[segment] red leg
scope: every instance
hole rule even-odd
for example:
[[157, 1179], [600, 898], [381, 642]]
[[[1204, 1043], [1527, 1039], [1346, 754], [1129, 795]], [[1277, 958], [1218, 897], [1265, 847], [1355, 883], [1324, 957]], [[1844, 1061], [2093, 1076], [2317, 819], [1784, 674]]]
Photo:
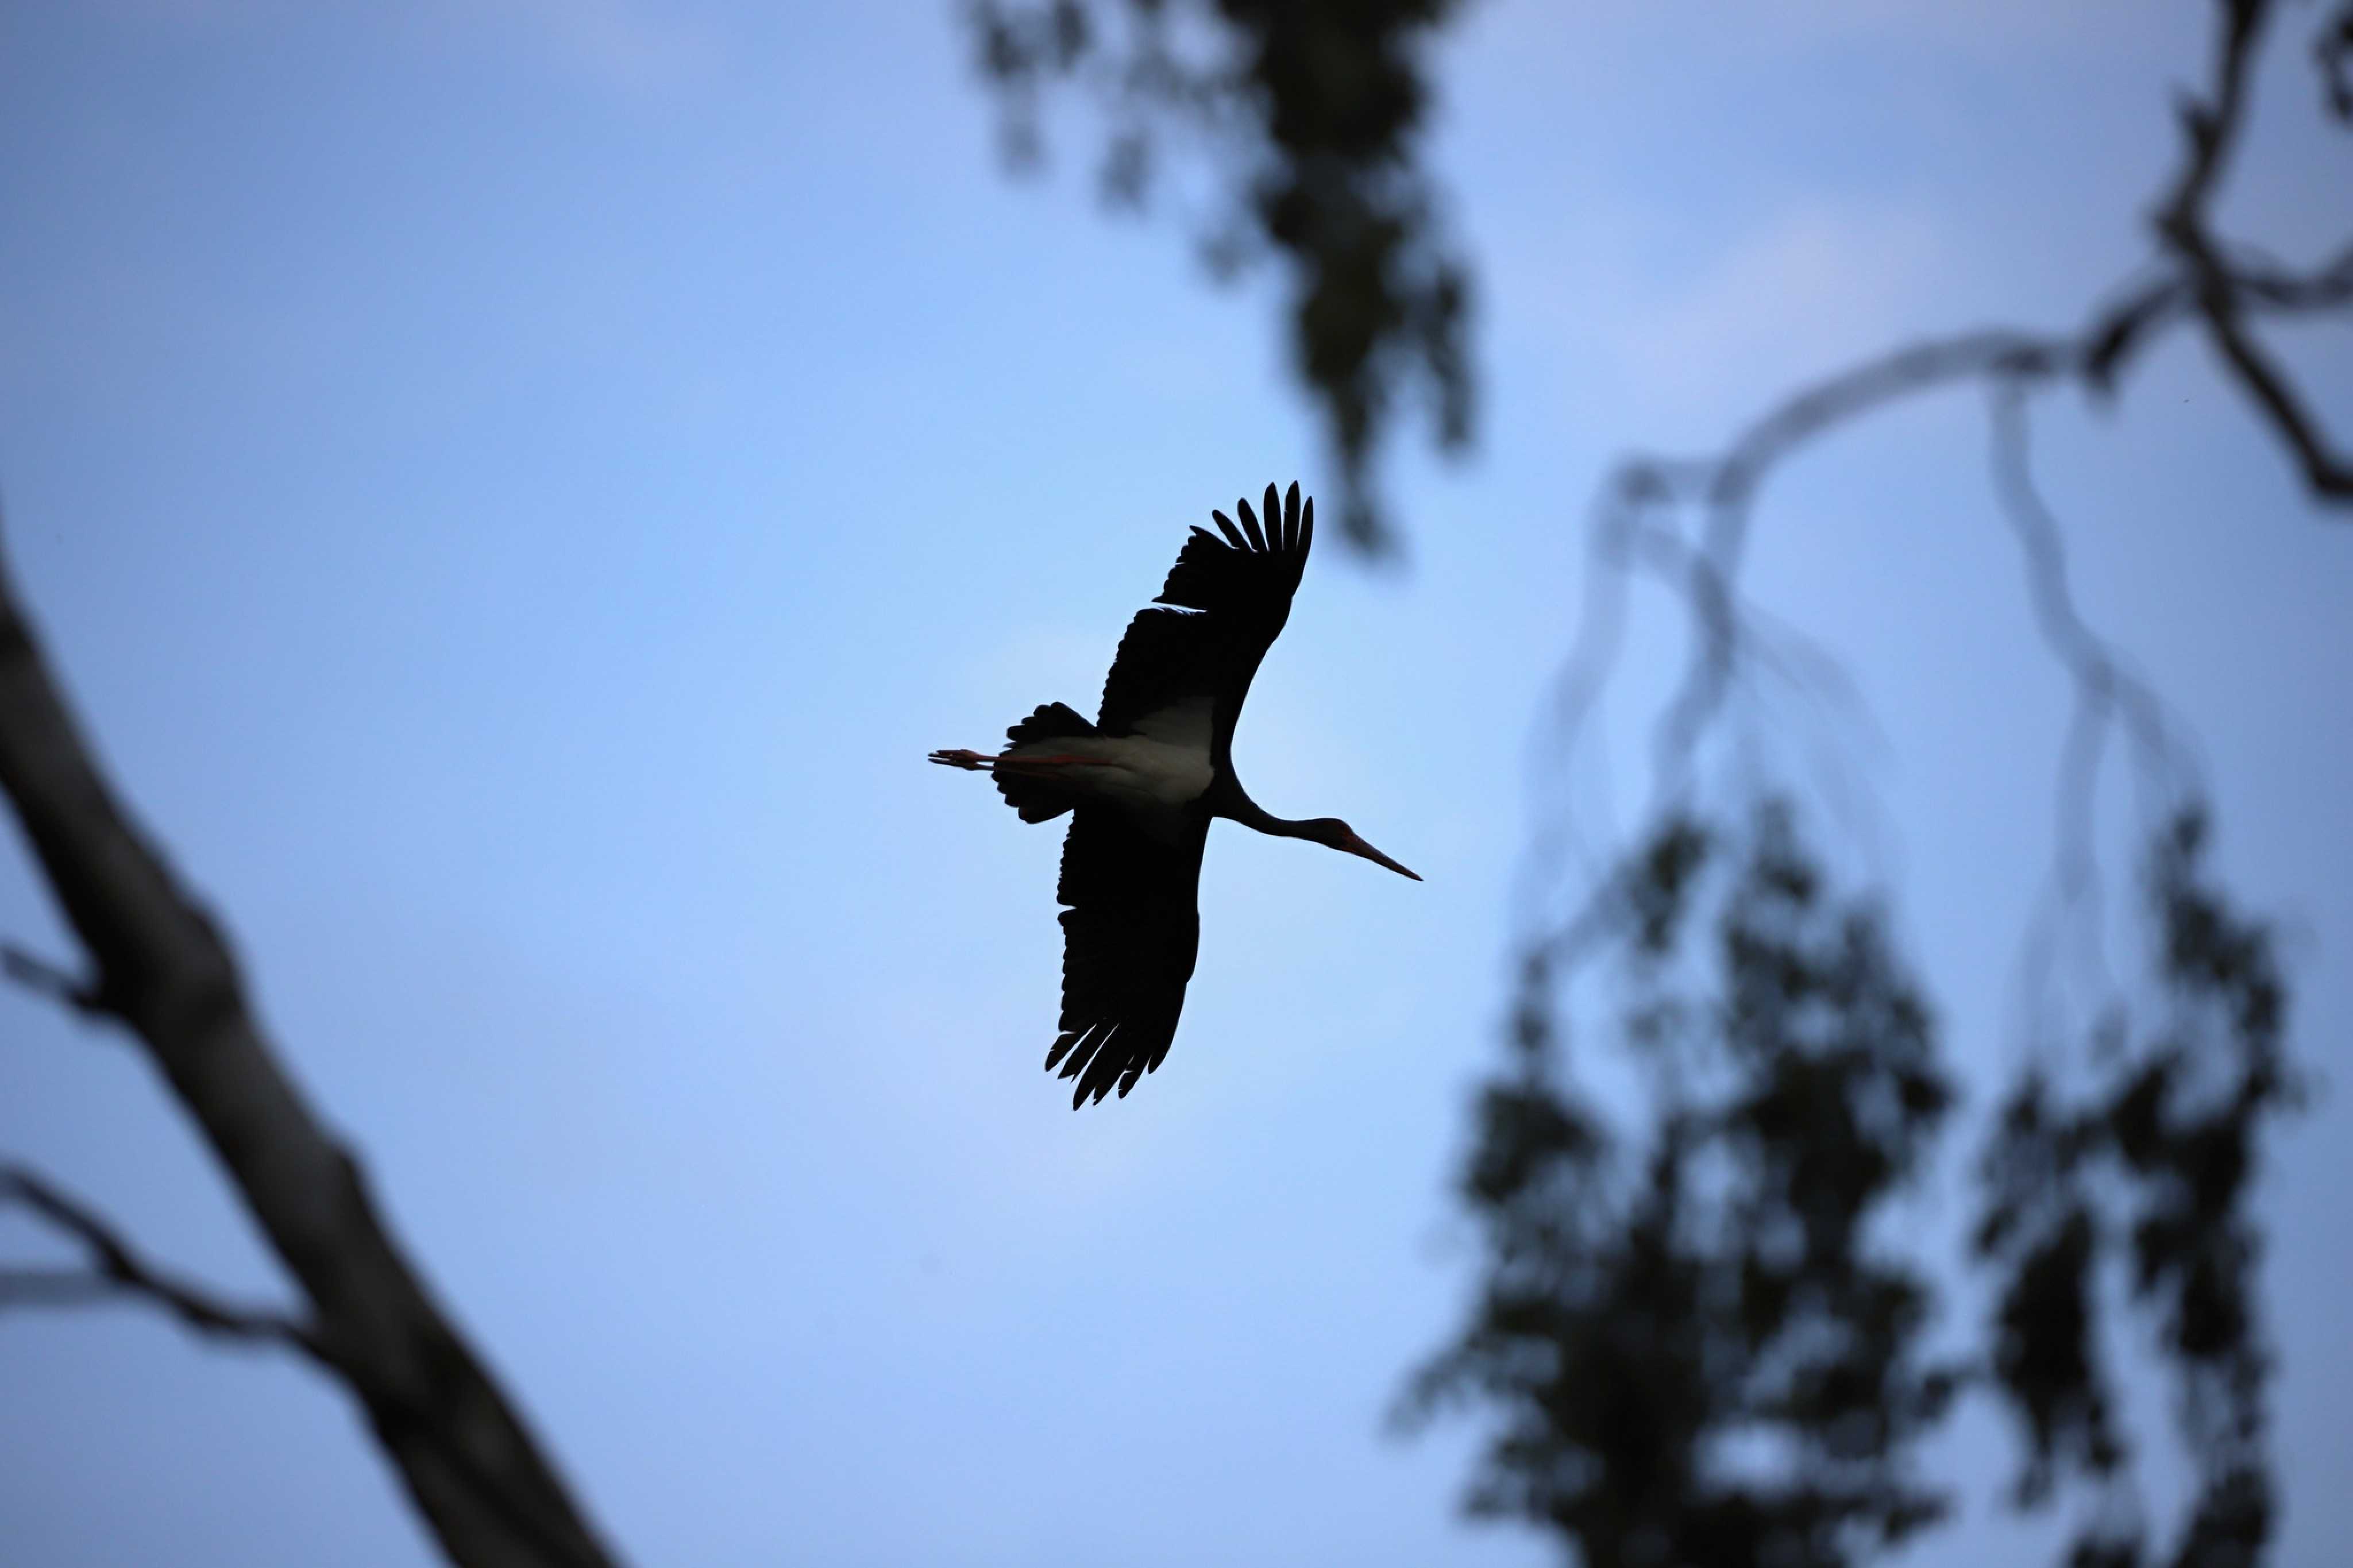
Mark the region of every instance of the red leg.
[[1048, 756], [1004, 756], [994, 760], [1000, 765], [1012, 766], [1038, 765], [1059, 768], [1064, 766], [1107, 766], [1112, 764], [1108, 759], [1071, 754], [1060, 754]]
[[934, 751], [929, 754], [929, 760], [939, 764], [976, 771], [986, 768], [1004, 767], [1013, 769], [1036, 768], [1057, 770], [1068, 766], [1095, 766], [1111, 765], [1107, 759], [1070, 754], [1037, 756], [987, 755], [963, 749]]

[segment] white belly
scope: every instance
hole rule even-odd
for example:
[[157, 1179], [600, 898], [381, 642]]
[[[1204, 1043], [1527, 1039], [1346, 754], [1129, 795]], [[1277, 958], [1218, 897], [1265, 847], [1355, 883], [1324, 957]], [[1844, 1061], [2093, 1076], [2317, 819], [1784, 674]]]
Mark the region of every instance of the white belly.
[[1082, 783], [1092, 783], [1099, 794], [1134, 805], [1175, 811], [1192, 804], [1209, 787], [1213, 775], [1208, 751], [1139, 736], [1093, 740], [1081, 743], [1092, 753], [1103, 757], [1104, 764], [1080, 769]]
[[1214, 776], [1210, 754], [1211, 729], [1208, 701], [1202, 700], [1152, 715], [1138, 724], [1136, 734], [1120, 737], [1093, 736], [1060, 738], [1008, 748], [1007, 756], [1057, 755], [1090, 759], [1059, 768], [1054, 782], [1076, 797], [1114, 803], [1172, 837], [1181, 827], [1185, 811], [1208, 789]]

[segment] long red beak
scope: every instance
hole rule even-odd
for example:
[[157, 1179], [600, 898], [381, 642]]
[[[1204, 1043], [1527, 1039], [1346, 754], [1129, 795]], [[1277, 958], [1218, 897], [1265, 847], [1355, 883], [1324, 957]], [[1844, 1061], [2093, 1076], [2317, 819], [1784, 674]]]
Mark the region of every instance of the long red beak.
[[1342, 847], [1349, 852], [1368, 859], [1393, 871], [1418, 881], [1423, 880], [1419, 875], [1378, 850], [1360, 837], [1352, 834]]

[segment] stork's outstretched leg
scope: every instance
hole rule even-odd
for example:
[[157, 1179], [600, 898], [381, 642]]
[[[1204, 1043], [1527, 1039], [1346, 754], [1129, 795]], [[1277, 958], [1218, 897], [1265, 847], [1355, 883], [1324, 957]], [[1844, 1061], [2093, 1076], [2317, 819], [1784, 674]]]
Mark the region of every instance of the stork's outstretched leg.
[[934, 751], [927, 759], [936, 763], [974, 771], [1000, 767], [1030, 770], [1037, 774], [1047, 775], [1065, 767], [1112, 765], [1108, 758], [1071, 754], [1030, 755], [1006, 754], [991, 756], [963, 749]]

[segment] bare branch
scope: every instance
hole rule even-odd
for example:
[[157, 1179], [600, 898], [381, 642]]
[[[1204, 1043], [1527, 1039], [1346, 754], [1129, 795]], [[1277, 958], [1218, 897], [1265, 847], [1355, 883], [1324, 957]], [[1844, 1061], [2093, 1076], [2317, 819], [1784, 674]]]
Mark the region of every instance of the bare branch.
[[109, 1009], [92, 984], [13, 944], [0, 944], [0, 969], [23, 986], [77, 1011], [92, 1016], [108, 1013]]
[[2353, 126], [2353, 0], [2346, 0], [2324, 25], [2315, 41], [2314, 55], [2322, 77], [2325, 100], [2331, 113], [2341, 121]]
[[323, 1369], [343, 1379], [373, 1411], [380, 1426], [388, 1421], [417, 1430], [428, 1441], [444, 1444], [444, 1455], [491, 1507], [533, 1542], [548, 1563], [581, 1563], [570, 1542], [552, 1533], [546, 1522], [526, 1514], [498, 1477], [484, 1472], [465, 1450], [448, 1446], [432, 1413], [406, 1405], [398, 1393], [375, 1385], [367, 1368], [339, 1363], [309, 1327], [280, 1312], [229, 1306], [214, 1294], [143, 1262], [120, 1233], [89, 1208], [22, 1164], [0, 1163], [0, 1202], [15, 1200], [80, 1243], [92, 1256], [93, 1267], [80, 1269], [34, 1268], [0, 1270], [0, 1309], [13, 1304], [79, 1305], [127, 1298], [146, 1300], [199, 1333], [227, 1340], [277, 1344], [297, 1351]]
[[[2326, 502], [2353, 501], [2353, 466], [2331, 454], [2316, 421], [2248, 332], [2250, 314], [2313, 315], [2353, 306], [2353, 244], [2307, 274], [2254, 258], [2228, 258], [2203, 225], [2246, 111], [2248, 71], [2273, 0], [2216, 0], [2224, 14], [2211, 98], [2184, 105], [2188, 154], [2157, 220], [2165, 245], [2156, 265], [2120, 288], [2072, 335], [1993, 327], [1905, 344], [1800, 389], [1767, 410], [1715, 455], [1695, 459], [1641, 455], [1624, 460], [1605, 484], [1594, 527], [1594, 567], [1607, 574], [1648, 563], [1684, 594], [1700, 645], [1659, 725], [1655, 761], [1661, 802], [1677, 797], [1689, 757], [1724, 703], [1742, 647], [1736, 588], [1756, 498], [1767, 479], [1794, 452], [1885, 405], [1925, 393], [1968, 383], [2020, 393], [2036, 385], [2072, 382], [2098, 395], [2111, 395], [2125, 369], [2171, 326], [2203, 321], [2237, 378], [2301, 464], [2313, 496]], [[1560, 680], [1555, 742], [1569, 749], [1606, 681], [1623, 611], [1616, 590], [1591, 584], [1578, 640]], [[1705, 519], [1697, 547], [1660, 548], [1682, 536], [1651, 521], [1657, 508], [1700, 508]], [[2107, 679], [2114, 661], [2085, 661], [2081, 639], [2053, 640], [2079, 678]], [[1569, 824], [1540, 832], [1535, 862], [1548, 866], [1577, 834]], [[2037, 578], [2038, 610], [2048, 613], [2047, 578]], [[2336, 26], [2353, 26], [2352, 5]]]
[[2268, 19], [2274, 0], [2218, 0], [2221, 22], [2212, 97], [2206, 101], [2186, 100], [2179, 107], [2189, 149], [2172, 196], [2158, 216], [2160, 228], [2201, 216], [2213, 193], [2244, 120], [2247, 77], [2260, 35]]
[[82, 1269], [0, 1269], [0, 1310], [16, 1304], [49, 1305], [61, 1304], [72, 1305], [108, 1299], [120, 1293], [121, 1286], [100, 1274]]
[[2201, 309], [2212, 338], [2237, 377], [2295, 453], [2302, 466], [2307, 487], [2316, 495], [2333, 501], [2353, 503], [2353, 459], [2337, 454], [2295, 388], [2261, 352], [2244, 328], [2227, 288], [2201, 292]]
[[2216, 79], [2209, 99], [2185, 102], [2180, 112], [2189, 151], [2179, 183], [2152, 222], [2162, 241], [2189, 268], [2198, 312], [2227, 366], [2298, 459], [2311, 492], [2328, 501], [2353, 504], [2353, 460], [2336, 455], [2315, 416], [2282, 371], [2264, 355], [2242, 320], [2242, 288], [2221, 258], [2220, 246], [2207, 226], [2210, 203], [2247, 116], [2247, 75], [2274, 0], [2223, 0], [2222, 35], [2217, 52]]
[[384, 1228], [357, 1163], [330, 1132], [279, 1062], [249, 1007], [237, 966], [217, 928], [117, 803], [64, 705], [0, 563], [0, 782], [95, 973], [90, 992], [137, 1035], [230, 1176], [259, 1227], [308, 1298], [311, 1337], [367, 1410], [383, 1447], [449, 1559], [469, 1568], [544, 1563], [606, 1564], [613, 1560], [521, 1419]]
[[[2044, 642], [2074, 680], [2076, 708], [2062, 751], [2057, 794], [2056, 845], [2049, 894], [2037, 913], [2026, 949], [2027, 996], [2031, 1005], [2050, 1003], [2056, 959], [2071, 942], [2080, 969], [2103, 995], [2115, 990], [2103, 949], [2105, 896], [2094, 837], [2096, 787], [2110, 730], [2120, 717], [2133, 746], [2144, 827], [2179, 817], [2203, 795], [2194, 758], [2178, 739], [2158, 694], [2127, 667], [2120, 652], [2083, 621], [2069, 585], [2063, 533], [2033, 481], [2025, 384], [2008, 379], [1991, 388], [1991, 468], [2000, 505], [2022, 550], [2031, 605]], [[2030, 1026], [2039, 1047], [2061, 1037], [2067, 1026], [2063, 1016], [2033, 1019]]]
[[2073, 601], [2061, 529], [2034, 487], [2030, 464], [2030, 440], [2023, 403], [2025, 390], [2014, 382], [2002, 382], [1993, 387], [1993, 470], [2006, 515], [2025, 552], [2032, 606], [2043, 638], [2091, 696], [2120, 710], [2146, 758], [2158, 770], [2187, 768], [2188, 761], [2170, 737], [2162, 703], [2153, 689], [2124, 668], [2117, 651], [2090, 629]]
[[281, 1313], [228, 1306], [210, 1293], [147, 1264], [96, 1214], [20, 1164], [0, 1164], [0, 1201], [15, 1200], [80, 1243], [92, 1255], [93, 1268], [86, 1271], [26, 1270], [0, 1273], [0, 1300], [69, 1301], [130, 1294], [146, 1298], [198, 1332], [229, 1339], [284, 1344], [332, 1369], [332, 1360], [308, 1329]]

